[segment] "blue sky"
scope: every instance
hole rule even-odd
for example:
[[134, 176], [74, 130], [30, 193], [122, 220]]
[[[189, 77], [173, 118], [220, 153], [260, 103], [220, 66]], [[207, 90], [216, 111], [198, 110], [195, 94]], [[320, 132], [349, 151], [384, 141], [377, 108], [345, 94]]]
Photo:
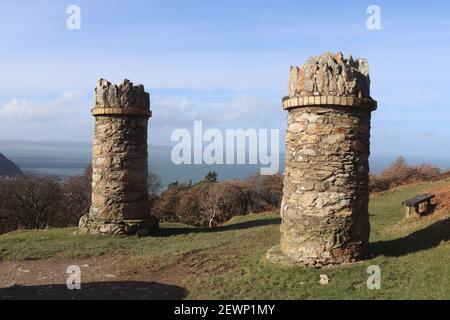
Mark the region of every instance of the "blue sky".
[[[120, 82], [124, 77], [143, 84], [151, 94], [154, 117], [150, 121], [150, 144], [169, 144], [172, 130], [179, 127], [191, 128], [194, 120], [203, 120], [206, 127], [229, 128], [278, 128], [285, 131], [286, 113], [281, 109], [280, 100], [287, 92], [288, 73], [290, 65], [301, 65], [310, 56], [329, 51], [337, 51], [368, 59], [372, 83], [372, 96], [379, 102], [379, 108], [372, 116], [372, 154], [376, 157], [402, 155], [410, 157], [450, 158], [450, 2], [400, 1], [210, 1], [109, 1], [3, 0], [0, 5], [1, 74], [0, 79], [0, 139], [91, 141], [93, 120], [89, 113], [96, 79], [103, 77], [113, 82]], [[372, 3], [381, 8], [381, 30], [370, 30], [366, 28], [367, 8]], [[66, 29], [67, 7], [73, 3], [81, 8], [81, 30]]]

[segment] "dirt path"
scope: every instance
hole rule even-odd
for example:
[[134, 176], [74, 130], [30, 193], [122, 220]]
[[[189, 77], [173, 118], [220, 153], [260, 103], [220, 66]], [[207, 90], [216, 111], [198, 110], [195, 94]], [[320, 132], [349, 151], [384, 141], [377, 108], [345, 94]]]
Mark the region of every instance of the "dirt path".
[[[160, 275], [152, 273], [142, 274], [126, 274], [120, 271], [121, 261], [127, 257], [115, 256], [103, 256], [84, 259], [54, 259], [17, 262], [0, 262], [0, 299], [178, 299], [182, 298], [187, 294], [186, 290], [169, 282]], [[67, 272], [67, 268], [72, 265], [80, 267], [81, 289], [69, 290], [66, 283], [70, 276]]]

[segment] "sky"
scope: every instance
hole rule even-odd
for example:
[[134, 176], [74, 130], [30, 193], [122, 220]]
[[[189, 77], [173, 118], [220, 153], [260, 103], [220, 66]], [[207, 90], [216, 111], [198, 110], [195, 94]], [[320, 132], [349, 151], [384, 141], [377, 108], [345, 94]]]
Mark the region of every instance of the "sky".
[[[281, 107], [281, 98], [287, 94], [287, 84], [290, 66], [303, 64], [310, 56], [329, 51], [365, 58], [369, 61], [372, 97], [378, 101], [378, 110], [372, 114], [372, 155], [380, 157], [388, 156], [423, 157], [450, 159], [450, 1], [395, 1], [255, 1], [251, 0], [203, 1], [198, 0], [184, 1], [110, 1], [2, 0], [0, 4], [0, 140], [53, 140], [90, 141], [93, 133], [93, 119], [89, 112], [93, 102], [92, 94], [97, 78], [105, 78], [117, 84], [125, 78], [144, 85], [151, 95], [152, 117], [149, 124], [149, 143], [169, 146], [171, 132], [177, 128], [192, 128], [195, 120], [202, 120], [204, 126], [223, 130], [230, 128], [281, 129], [281, 147], [288, 114]], [[371, 4], [380, 7], [381, 30], [367, 29], [367, 9]], [[81, 11], [81, 29], [67, 29], [66, 22], [70, 15], [66, 11], [70, 5], [77, 5]]]

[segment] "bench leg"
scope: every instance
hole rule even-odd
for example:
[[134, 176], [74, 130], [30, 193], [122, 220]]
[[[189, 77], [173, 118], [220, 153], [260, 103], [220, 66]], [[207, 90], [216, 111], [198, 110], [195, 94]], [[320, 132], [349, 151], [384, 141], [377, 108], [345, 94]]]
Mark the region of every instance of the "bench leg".
[[406, 207], [406, 218], [417, 217], [419, 216], [419, 212], [420, 210], [419, 206], [414, 206], [410, 207]]
[[406, 218], [409, 219], [410, 218], [411, 208], [407, 206], [406, 207]]

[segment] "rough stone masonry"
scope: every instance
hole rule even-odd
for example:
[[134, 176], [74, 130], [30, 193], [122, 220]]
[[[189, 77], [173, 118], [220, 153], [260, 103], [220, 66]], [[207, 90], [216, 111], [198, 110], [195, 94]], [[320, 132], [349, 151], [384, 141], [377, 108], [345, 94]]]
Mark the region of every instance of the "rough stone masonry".
[[291, 67], [289, 81], [289, 96], [283, 99], [283, 108], [288, 111], [288, 127], [286, 137], [286, 161], [282, 205], [281, 244], [268, 251], [267, 258], [276, 262], [320, 267], [324, 265], [351, 262], [361, 259], [367, 254], [368, 242], [370, 230], [368, 207], [369, 194], [368, 189], [370, 124], [371, 112], [377, 108], [377, 102], [370, 97], [370, 81], [367, 61], [363, 59], [344, 58], [342, 53], [326, 53], [319, 56], [312, 57], [301, 67]]
[[153, 229], [158, 228], [158, 220], [150, 214], [149, 210], [147, 181], [148, 175], [147, 129], [149, 116], [151, 117], [149, 94], [144, 90], [144, 86], [140, 85], [134, 86], [129, 80], [125, 80], [119, 85], [114, 85], [101, 78], [97, 83], [95, 90], [95, 104], [91, 112], [95, 118], [95, 129], [93, 145], [92, 160], [93, 171], [92, 176], [92, 204], [88, 215], [83, 216], [80, 220], [80, 228], [84, 231], [90, 233], [125, 234], [147, 234]]

